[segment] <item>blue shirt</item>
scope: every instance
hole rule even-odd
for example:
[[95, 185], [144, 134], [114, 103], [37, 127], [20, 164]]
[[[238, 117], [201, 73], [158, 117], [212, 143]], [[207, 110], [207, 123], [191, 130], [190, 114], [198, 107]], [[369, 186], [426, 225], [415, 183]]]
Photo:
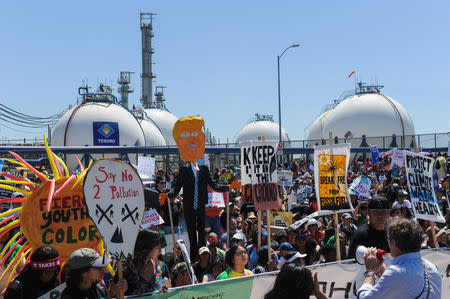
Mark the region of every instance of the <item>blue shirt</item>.
[[414, 252], [401, 255], [393, 259], [390, 266], [387, 268], [375, 286], [367, 283], [363, 284], [357, 292], [358, 298], [416, 298], [425, 286], [423, 293], [419, 298], [427, 298], [428, 285], [425, 281], [424, 270], [424, 264], [427, 265], [430, 289], [429, 299], [437, 299], [441, 298], [441, 287], [442, 283], [440, 274], [436, 267], [430, 262], [421, 258], [420, 252]]

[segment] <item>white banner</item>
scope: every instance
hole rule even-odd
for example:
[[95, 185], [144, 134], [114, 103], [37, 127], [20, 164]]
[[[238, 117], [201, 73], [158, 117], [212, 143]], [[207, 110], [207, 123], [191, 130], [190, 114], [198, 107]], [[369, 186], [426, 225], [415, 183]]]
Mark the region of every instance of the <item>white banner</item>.
[[352, 183], [349, 189], [349, 194], [355, 195], [366, 198], [370, 198], [371, 197], [370, 192], [371, 185], [371, 181], [367, 176], [363, 175], [358, 177], [352, 182]]
[[409, 189], [409, 194], [416, 218], [421, 219], [439, 222], [446, 222], [439, 207], [436, 197], [433, 184], [433, 167], [434, 159], [414, 153], [408, 151], [404, 151], [405, 157], [405, 167], [408, 187]]

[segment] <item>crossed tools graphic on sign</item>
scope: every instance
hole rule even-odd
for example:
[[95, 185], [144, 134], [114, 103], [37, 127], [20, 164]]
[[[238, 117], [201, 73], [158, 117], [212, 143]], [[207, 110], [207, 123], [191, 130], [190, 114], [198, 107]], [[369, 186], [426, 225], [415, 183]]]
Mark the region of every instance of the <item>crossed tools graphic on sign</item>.
[[[127, 204], [126, 203], [122, 209], [122, 215], [126, 215], [122, 218], [122, 222], [123, 222], [128, 218], [129, 218], [134, 222], [132, 223], [136, 224], [136, 220], [140, 219], [139, 218], [139, 213], [137, 212], [138, 208], [138, 207], [131, 211], [130, 210]], [[135, 212], [137, 214], [134, 216]], [[127, 215], [126, 213], [127, 211]]]
[[[114, 206], [111, 203], [104, 211], [97, 203], [96, 205], [96, 217], [100, 211], [101, 215], [98, 221], [98, 224], [100, 224], [102, 219], [105, 218], [112, 226], [113, 222], [109, 218], [110, 216], [112, 219], [113, 214], [113, 210], [110, 211], [109, 210]], [[109, 212], [109, 216], [108, 218], [108, 214], [107, 216], [108, 210]]]

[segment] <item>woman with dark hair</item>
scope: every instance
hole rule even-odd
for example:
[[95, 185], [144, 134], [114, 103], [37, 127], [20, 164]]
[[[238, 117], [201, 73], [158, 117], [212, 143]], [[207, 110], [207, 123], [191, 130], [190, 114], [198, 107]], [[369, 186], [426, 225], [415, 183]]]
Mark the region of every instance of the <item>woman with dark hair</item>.
[[312, 277], [310, 270], [298, 263], [288, 263], [282, 267], [276, 279], [273, 289], [265, 295], [264, 299], [276, 299], [280, 298], [287, 299], [305, 299], [310, 298], [310, 296], [314, 294], [316, 298], [323, 299], [329, 298], [319, 289], [317, 277], [317, 273]]
[[[102, 298], [109, 299], [110, 295], [105, 285], [101, 281], [106, 270], [106, 266], [110, 263], [110, 258], [100, 256], [96, 251], [90, 248], [82, 248], [73, 252], [67, 262], [70, 268], [67, 275], [66, 286], [61, 295], [60, 299], [80, 299], [85, 298], [94, 299], [98, 299]], [[123, 280], [118, 288], [125, 290], [126, 288], [126, 283]]]
[[274, 253], [271, 254], [271, 261], [268, 260], [268, 246], [266, 245], [261, 247], [258, 251], [258, 258], [256, 267], [251, 271], [255, 274], [256, 274], [279, 270], [277, 268], [277, 264], [278, 260]]
[[140, 295], [146, 292], [150, 292], [161, 289], [166, 283], [169, 277], [169, 274], [165, 263], [158, 259], [161, 253], [161, 238], [158, 232], [150, 230], [141, 230], [138, 234], [135, 245], [134, 254], [134, 258], [128, 260], [124, 263], [123, 276], [127, 281], [128, 289], [125, 295]]
[[10, 283], [6, 290], [4, 297], [5, 299], [26, 298], [34, 299], [39, 297], [50, 291], [59, 285], [59, 282], [57, 277], [60, 270], [60, 260], [58, 252], [53, 248], [49, 246], [43, 246], [38, 248], [33, 252], [29, 261], [18, 275], [15, 280]]
[[225, 257], [225, 261], [229, 268], [228, 268], [217, 277], [216, 280], [220, 280], [238, 277], [253, 275], [251, 271], [245, 268], [248, 262], [248, 253], [245, 248], [239, 245], [235, 244], [228, 249]]

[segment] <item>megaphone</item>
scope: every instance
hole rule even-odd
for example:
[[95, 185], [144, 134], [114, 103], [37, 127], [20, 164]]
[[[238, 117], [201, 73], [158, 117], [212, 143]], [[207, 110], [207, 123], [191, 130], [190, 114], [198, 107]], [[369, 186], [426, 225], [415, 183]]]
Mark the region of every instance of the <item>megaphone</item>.
[[[355, 255], [356, 260], [359, 264], [364, 265], [365, 263], [364, 256], [367, 250], [367, 247], [360, 245], [359, 247], [358, 245]], [[388, 252], [384, 250], [380, 249], [377, 249], [376, 255], [378, 260], [382, 262], [387, 258], [388, 254]]]

